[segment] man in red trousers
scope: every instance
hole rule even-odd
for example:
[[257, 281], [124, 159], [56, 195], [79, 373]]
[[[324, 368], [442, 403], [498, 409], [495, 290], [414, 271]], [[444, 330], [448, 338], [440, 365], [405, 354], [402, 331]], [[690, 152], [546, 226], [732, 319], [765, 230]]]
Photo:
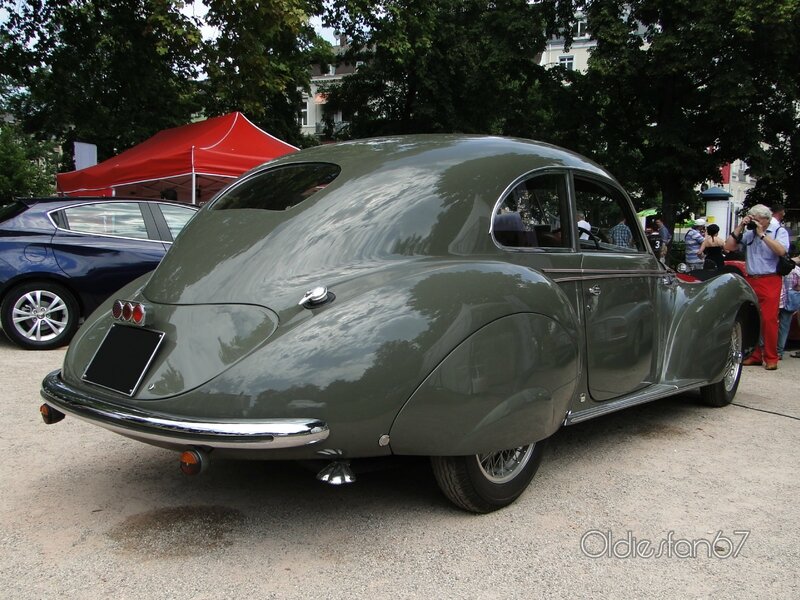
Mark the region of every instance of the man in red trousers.
[[757, 347], [752, 354], [743, 361], [743, 365], [764, 365], [767, 370], [776, 370], [778, 365], [777, 343], [778, 331], [778, 314], [782, 280], [781, 276], [776, 272], [778, 257], [787, 253], [789, 246], [789, 237], [787, 232], [772, 215], [772, 211], [760, 203], [750, 208], [748, 213], [731, 233], [725, 243], [725, 251], [738, 250], [740, 243], [746, 253], [747, 280], [757, 295], [761, 313], [761, 327], [763, 347]]

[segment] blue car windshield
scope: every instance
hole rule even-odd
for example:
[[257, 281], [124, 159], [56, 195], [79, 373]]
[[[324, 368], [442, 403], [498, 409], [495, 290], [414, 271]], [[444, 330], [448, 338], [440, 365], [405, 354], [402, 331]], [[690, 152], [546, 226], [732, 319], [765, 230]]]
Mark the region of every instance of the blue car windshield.
[[282, 166], [261, 172], [248, 178], [240, 184], [234, 186], [218, 198], [211, 207], [212, 210], [223, 210], [248, 208], [276, 211], [286, 210], [302, 202], [330, 184], [339, 174], [341, 170], [339, 166], [328, 163], [302, 163]]

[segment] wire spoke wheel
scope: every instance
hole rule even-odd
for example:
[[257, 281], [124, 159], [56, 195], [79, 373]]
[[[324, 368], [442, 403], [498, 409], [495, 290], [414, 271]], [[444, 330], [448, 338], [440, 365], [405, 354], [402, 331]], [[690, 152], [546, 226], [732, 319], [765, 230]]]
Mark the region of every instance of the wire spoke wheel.
[[502, 508], [514, 502], [525, 490], [534, 476], [541, 462], [546, 440], [541, 440], [534, 443], [488, 453], [464, 456], [432, 456], [431, 461], [434, 475], [440, 488], [450, 501], [461, 508], [474, 513], [488, 513]]
[[742, 333], [741, 324], [737, 322], [732, 330], [730, 349], [725, 369], [724, 384], [726, 391], [730, 392], [738, 382], [740, 374], [742, 358]]
[[743, 347], [744, 340], [742, 322], [738, 318], [731, 328], [730, 343], [721, 381], [704, 386], [700, 388], [701, 399], [706, 405], [714, 407], [722, 407], [731, 403], [736, 393], [740, 381], [742, 369]]
[[535, 444], [531, 444], [526, 446], [476, 456], [480, 470], [482, 471], [486, 478], [494, 483], [504, 483], [509, 481], [518, 475], [530, 459], [533, 453]]

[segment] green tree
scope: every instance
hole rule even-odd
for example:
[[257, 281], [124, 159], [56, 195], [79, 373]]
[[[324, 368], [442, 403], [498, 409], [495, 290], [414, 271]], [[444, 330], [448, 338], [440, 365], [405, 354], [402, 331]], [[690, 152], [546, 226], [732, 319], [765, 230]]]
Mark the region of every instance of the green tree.
[[55, 189], [55, 176], [56, 154], [52, 146], [36, 140], [21, 131], [16, 124], [0, 121], [0, 204], [4, 204], [16, 197], [46, 195], [51, 195]]
[[341, 110], [351, 122], [352, 135], [359, 137], [384, 133], [453, 132], [509, 133], [510, 125], [523, 111], [519, 99], [542, 87], [548, 75], [539, 64], [539, 55], [558, 15], [560, 7], [572, 8], [570, 3], [551, 1], [538, 3], [516, 0], [500, 3], [488, 3], [475, 0], [384, 0], [377, 2], [364, 2], [360, 0], [336, 0], [329, 4], [326, 23], [342, 32], [351, 43], [343, 59], [351, 63], [364, 62], [355, 74], [346, 78], [341, 85], [329, 88], [326, 109], [329, 113]]
[[216, 34], [206, 45], [205, 80], [202, 84], [203, 103], [209, 115], [221, 114], [240, 109], [255, 123], [274, 135], [295, 144], [303, 144], [298, 123], [298, 114], [303, 89], [309, 90], [311, 64], [331, 61], [331, 46], [318, 36], [309, 22], [309, 17], [321, 12], [321, 1], [291, 0], [207, 0], [206, 22], [216, 29]]
[[754, 39], [753, 54], [765, 58], [756, 74], [757, 97], [753, 107], [759, 116], [760, 143], [755, 143], [747, 157], [751, 175], [757, 177], [756, 187], [748, 193], [746, 207], [760, 202], [767, 205], [783, 204], [788, 208], [800, 209], [800, 71], [797, 66], [800, 61], [800, 2], [795, 0], [784, 2], [775, 2], [752, 17], [759, 24]]
[[746, 158], [761, 138], [758, 99], [766, 82], [764, 66], [771, 58], [760, 45], [764, 34], [762, 14], [783, 5], [796, 4], [795, 0], [708, 0], [700, 3], [693, 0], [596, 0], [575, 3], [586, 11], [590, 33], [598, 41], [585, 75], [575, 75], [573, 87], [579, 101], [573, 115], [593, 124], [592, 130], [572, 140], [572, 147], [593, 155], [628, 186], [645, 198], [662, 197], [664, 215], [669, 223], [674, 223], [676, 214], [698, 205], [694, 187], [705, 180], [719, 180], [721, 166], [738, 158]]
[[186, 123], [198, 108], [195, 99], [195, 80], [201, 37], [197, 22], [181, 13], [184, 2], [165, 0], [133, 0], [121, 3], [108, 0], [54, 0], [46, 2], [35, 0], [0, 0], [0, 10], [5, 10], [8, 17], [0, 26], [0, 62], [2, 73], [14, 86], [7, 95], [6, 103], [28, 132], [34, 132], [42, 139], [56, 139], [70, 153], [69, 142], [79, 140], [97, 144], [99, 159], [105, 159], [137, 143], [164, 128]]

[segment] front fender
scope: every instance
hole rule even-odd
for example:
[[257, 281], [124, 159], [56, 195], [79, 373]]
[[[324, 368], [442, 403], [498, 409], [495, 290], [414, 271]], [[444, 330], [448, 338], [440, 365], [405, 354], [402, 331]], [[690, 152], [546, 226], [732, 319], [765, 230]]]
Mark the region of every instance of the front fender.
[[664, 382], [691, 379], [703, 379], [713, 382], [719, 381], [724, 375], [730, 349], [731, 331], [736, 318], [742, 321], [744, 355], [757, 344], [760, 328], [760, 320], [757, 296], [741, 275], [724, 274], [701, 283], [680, 283], [675, 291], [675, 313], [668, 343], [664, 366]]
[[485, 326], [462, 343], [428, 376], [399, 413], [391, 429], [390, 438], [393, 452], [399, 454], [445, 455], [468, 455], [516, 447], [548, 437], [558, 429], [574, 392], [577, 380], [578, 351], [575, 337], [559, 323], [542, 314], [520, 313], [499, 319]]

